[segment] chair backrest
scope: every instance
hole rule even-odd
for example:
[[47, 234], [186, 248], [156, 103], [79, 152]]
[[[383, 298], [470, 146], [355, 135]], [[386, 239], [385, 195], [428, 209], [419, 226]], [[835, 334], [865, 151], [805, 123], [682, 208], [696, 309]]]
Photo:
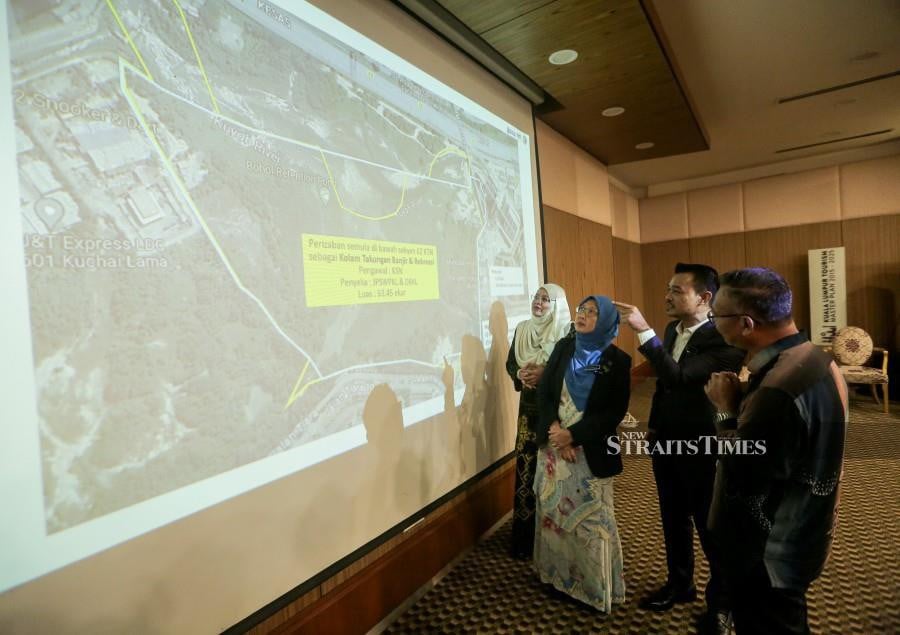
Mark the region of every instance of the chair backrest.
[[869, 334], [859, 327], [849, 326], [841, 328], [836, 334], [832, 342], [832, 351], [837, 363], [844, 365], [863, 365], [871, 357], [873, 350], [873, 342]]

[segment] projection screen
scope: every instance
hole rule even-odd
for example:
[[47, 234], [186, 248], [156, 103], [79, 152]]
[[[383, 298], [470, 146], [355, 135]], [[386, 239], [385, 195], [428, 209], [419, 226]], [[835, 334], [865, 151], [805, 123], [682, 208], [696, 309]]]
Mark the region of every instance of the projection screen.
[[528, 315], [530, 297], [541, 280], [536, 165], [531, 105], [387, 1], [269, 2], [261, 0], [112, 0], [58, 2], [7, 2], [2, 17], [2, 78], [0, 182], [5, 211], [0, 220], [0, 267], [3, 282], [0, 483], [5, 519], [0, 525], [0, 629], [15, 632], [207, 632], [225, 629], [427, 506], [513, 450], [515, 399], [504, 366], [511, 329]]

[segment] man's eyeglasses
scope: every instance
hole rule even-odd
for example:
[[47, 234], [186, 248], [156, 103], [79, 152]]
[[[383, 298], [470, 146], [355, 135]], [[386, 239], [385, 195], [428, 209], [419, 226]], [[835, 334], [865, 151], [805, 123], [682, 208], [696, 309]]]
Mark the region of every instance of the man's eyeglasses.
[[576, 309], [576, 314], [580, 315], [584, 315], [590, 317], [598, 315], [598, 311], [592, 307], [580, 306]]
[[736, 317], [748, 317], [752, 319], [756, 322], [762, 322], [756, 319], [752, 315], [740, 313], [736, 314], [715, 314], [711, 311], [707, 313], [707, 317], [711, 322], [715, 322], [716, 319], [720, 319]]

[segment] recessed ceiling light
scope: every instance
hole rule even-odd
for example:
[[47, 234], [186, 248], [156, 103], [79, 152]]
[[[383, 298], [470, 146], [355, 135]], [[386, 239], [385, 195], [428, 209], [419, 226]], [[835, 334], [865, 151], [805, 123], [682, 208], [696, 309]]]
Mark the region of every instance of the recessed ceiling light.
[[620, 106], [615, 106], [604, 109], [600, 114], [605, 117], [615, 117], [620, 115], [625, 112], [625, 108]]
[[642, 150], [653, 148], [655, 144], [652, 142], [642, 142], [635, 145], [635, 149]]
[[569, 49], [557, 50], [549, 56], [550, 63], [556, 65], [563, 65], [571, 63], [577, 59], [578, 55], [576, 51]]

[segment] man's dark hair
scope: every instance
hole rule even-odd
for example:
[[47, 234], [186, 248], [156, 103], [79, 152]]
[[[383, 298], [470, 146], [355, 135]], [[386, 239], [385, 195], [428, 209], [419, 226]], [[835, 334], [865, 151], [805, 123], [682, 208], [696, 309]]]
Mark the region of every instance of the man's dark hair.
[[701, 264], [679, 263], [676, 264], [674, 274], [687, 273], [692, 274], [692, 285], [696, 293], [700, 294], [709, 291], [714, 298], [719, 287], [718, 274], [716, 270], [709, 266]]
[[738, 310], [761, 322], [777, 324], [790, 320], [792, 316], [792, 292], [789, 285], [781, 275], [769, 268], [746, 268], [727, 272], [720, 277], [721, 287], [729, 287], [729, 296], [735, 300]]

